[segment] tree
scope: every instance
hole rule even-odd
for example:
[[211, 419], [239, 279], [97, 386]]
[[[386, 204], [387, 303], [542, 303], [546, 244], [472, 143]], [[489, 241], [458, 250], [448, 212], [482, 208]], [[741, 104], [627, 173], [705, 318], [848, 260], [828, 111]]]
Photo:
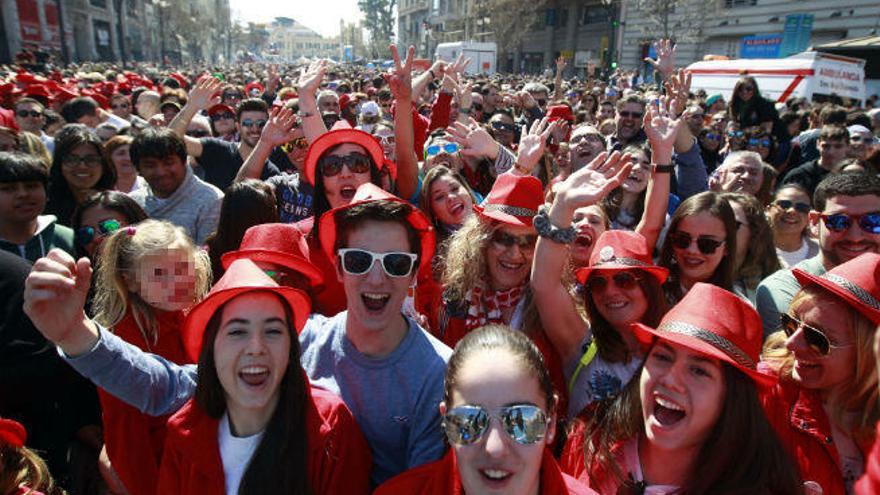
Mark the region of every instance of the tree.
[[712, 17], [712, 10], [718, 10], [718, 2], [711, 2], [703, 0], [633, 0], [631, 8], [639, 13], [628, 17], [641, 19], [640, 28], [644, 37], [648, 39], [674, 39], [679, 42], [695, 42], [699, 39], [703, 23], [707, 18]]
[[387, 51], [393, 35], [395, 21], [394, 10], [396, 4], [396, 0], [358, 0], [358, 5], [360, 9], [364, 14], [363, 26], [367, 29], [370, 35], [370, 54], [372, 58], [378, 58], [383, 54], [387, 57]]
[[499, 47], [500, 51], [506, 52], [514, 50], [522, 40], [524, 35], [529, 32], [536, 22], [543, 22], [543, 11], [549, 4], [549, 0], [487, 0], [483, 3], [491, 18], [489, 26], [494, 33], [495, 40]]

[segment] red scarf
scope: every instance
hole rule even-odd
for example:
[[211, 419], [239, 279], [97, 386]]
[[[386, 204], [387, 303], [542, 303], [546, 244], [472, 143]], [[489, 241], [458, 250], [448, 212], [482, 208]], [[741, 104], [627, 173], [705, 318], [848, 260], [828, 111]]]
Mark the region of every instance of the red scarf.
[[503, 317], [503, 310], [516, 307], [521, 299], [524, 289], [524, 285], [504, 291], [492, 291], [476, 286], [469, 290], [465, 298], [468, 302], [468, 307], [465, 319], [465, 329], [469, 331], [490, 324], [507, 324]]

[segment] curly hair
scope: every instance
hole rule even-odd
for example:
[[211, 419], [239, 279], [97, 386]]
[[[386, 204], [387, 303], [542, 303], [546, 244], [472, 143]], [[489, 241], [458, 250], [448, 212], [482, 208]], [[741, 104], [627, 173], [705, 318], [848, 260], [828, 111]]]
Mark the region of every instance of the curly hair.
[[498, 225], [484, 220], [477, 214], [473, 214], [465, 223], [449, 240], [444, 261], [445, 268], [442, 278], [442, 284], [445, 289], [444, 297], [450, 300], [463, 300], [470, 289], [475, 286], [479, 285], [488, 278], [486, 254], [486, 248]]

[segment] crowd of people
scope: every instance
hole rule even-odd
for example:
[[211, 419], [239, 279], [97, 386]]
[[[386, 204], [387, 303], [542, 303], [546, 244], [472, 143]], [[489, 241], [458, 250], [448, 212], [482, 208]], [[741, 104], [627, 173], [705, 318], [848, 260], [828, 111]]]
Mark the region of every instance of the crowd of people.
[[390, 46], [394, 64], [388, 71], [318, 60], [306, 66], [249, 65], [168, 70], [155, 67], [73, 66], [39, 72], [23, 66], [0, 67], [0, 494], [517, 494], [880, 494], [880, 334], [880, 108], [850, 106], [832, 95], [826, 102], [766, 99], [754, 78], [744, 74], [729, 97], [693, 90], [689, 73], [676, 69], [673, 43], [656, 44], [655, 83], [619, 71], [609, 77], [565, 78], [566, 59], [557, 59], [555, 77], [468, 73], [469, 59], [425, 61]]

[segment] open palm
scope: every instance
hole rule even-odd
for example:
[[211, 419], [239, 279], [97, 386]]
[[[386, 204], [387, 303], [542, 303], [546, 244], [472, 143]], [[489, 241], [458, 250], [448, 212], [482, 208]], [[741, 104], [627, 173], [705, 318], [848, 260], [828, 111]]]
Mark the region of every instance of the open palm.
[[557, 190], [557, 198], [566, 203], [569, 208], [573, 209], [598, 203], [622, 182], [623, 178], [627, 176], [632, 166], [629, 154], [621, 155], [618, 151], [610, 155], [602, 153], [590, 163], [568, 177]]

